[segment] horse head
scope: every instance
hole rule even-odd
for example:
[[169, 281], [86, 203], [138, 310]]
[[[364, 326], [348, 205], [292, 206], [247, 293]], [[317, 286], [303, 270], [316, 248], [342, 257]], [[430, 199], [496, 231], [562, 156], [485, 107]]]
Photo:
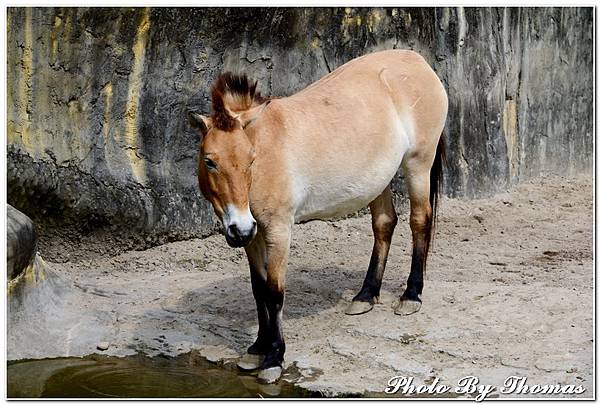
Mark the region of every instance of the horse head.
[[229, 73], [220, 74], [212, 89], [212, 113], [210, 117], [203, 116], [195, 112], [189, 112], [190, 125], [201, 133], [201, 142], [198, 169], [198, 180], [203, 196], [208, 199], [222, 223], [227, 243], [233, 247], [247, 246], [257, 233], [257, 224], [250, 210], [249, 195], [252, 179], [251, 167], [257, 155], [254, 148], [244, 130], [256, 117], [265, 101], [256, 90], [257, 82], [251, 83], [245, 75], [236, 75]]

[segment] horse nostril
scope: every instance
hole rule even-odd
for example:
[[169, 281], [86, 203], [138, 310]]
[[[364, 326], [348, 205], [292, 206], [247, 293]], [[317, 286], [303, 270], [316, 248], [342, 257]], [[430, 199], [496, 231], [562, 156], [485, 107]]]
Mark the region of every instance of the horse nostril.
[[233, 224], [229, 225], [228, 229], [231, 235], [236, 236], [238, 236], [238, 229], [236, 224]]

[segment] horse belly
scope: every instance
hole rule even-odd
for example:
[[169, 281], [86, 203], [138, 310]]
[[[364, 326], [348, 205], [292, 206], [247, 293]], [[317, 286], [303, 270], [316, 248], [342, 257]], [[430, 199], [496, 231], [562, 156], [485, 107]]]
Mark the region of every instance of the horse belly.
[[295, 222], [299, 222], [317, 219], [327, 219], [335, 217], [344, 216], [355, 212], [365, 207], [379, 195], [385, 188], [389, 182], [382, 181], [377, 184], [370, 183], [362, 185], [359, 183], [349, 183], [342, 187], [315, 187], [307, 190], [307, 194], [303, 202], [298, 208], [295, 215]]
[[341, 160], [348, 164], [322, 171], [318, 176], [296, 176], [297, 180], [295, 190], [297, 205], [294, 217], [296, 222], [300, 222], [315, 219], [327, 219], [351, 214], [365, 207], [384, 191], [386, 186], [390, 183], [401, 164], [407, 145], [404, 139], [398, 139], [393, 148], [381, 152], [377, 161], [361, 161], [355, 157], [347, 157]]

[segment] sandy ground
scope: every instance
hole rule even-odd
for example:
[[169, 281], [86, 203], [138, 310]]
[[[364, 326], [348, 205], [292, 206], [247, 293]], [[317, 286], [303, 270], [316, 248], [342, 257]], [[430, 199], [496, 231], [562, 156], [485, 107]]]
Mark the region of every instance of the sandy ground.
[[[369, 216], [330, 222], [313, 222], [296, 226], [291, 249], [284, 320], [287, 349], [287, 378], [306, 388], [329, 395], [358, 393], [381, 394], [392, 376], [413, 376], [415, 384], [438, 380], [454, 388], [461, 377], [472, 375], [500, 389], [507, 376], [527, 376], [527, 384], [572, 384], [584, 386], [583, 398], [593, 396], [593, 343], [592, 180], [590, 176], [573, 179], [549, 177], [518, 185], [510, 192], [492, 198], [467, 201], [443, 198], [437, 232], [427, 271], [421, 312], [407, 317], [394, 316], [392, 305], [403, 290], [410, 266], [410, 232], [406, 214], [401, 215], [392, 246], [382, 288], [381, 304], [362, 316], [344, 316], [344, 310], [361, 285], [369, 259], [372, 241]], [[221, 235], [208, 238], [171, 243], [141, 251], [97, 247], [98, 243], [71, 243], [42, 241], [40, 254], [60, 273], [73, 280], [86, 298], [76, 304], [82, 312], [92, 308], [107, 313], [113, 325], [97, 340], [111, 342], [106, 354], [121, 355], [142, 351], [150, 355], [162, 353], [174, 355], [197, 349], [209, 359], [223, 361], [241, 355], [254, 339], [257, 326], [246, 259], [242, 249], [230, 249]]]

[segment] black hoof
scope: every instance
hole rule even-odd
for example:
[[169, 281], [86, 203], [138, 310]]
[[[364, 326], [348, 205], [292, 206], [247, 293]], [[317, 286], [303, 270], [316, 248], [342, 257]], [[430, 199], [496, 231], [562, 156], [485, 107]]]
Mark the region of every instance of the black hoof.
[[404, 315], [402, 316], [409, 315], [415, 313], [419, 311], [422, 305], [420, 298], [415, 294], [408, 294], [405, 292], [397, 304], [395, 308], [394, 313], [398, 315]]
[[264, 355], [255, 354], [251, 354], [247, 353], [237, 362], [237, 366], [240, 370], [245, 371], [253, 371], [259, 369], [261, 364], [264, 360]]
[[269, 368], [260, 370], [257, 377], [260, 383], [270, 384], [274, 383], [279, 380], [282, 374], [283, 368], [279, 366]]
[[345, 314], [350, 315], [359, 315], [371, 311], [374, 306], [374, 304], [370, 302], [362, 301], [352, 301], [345, 311]]

